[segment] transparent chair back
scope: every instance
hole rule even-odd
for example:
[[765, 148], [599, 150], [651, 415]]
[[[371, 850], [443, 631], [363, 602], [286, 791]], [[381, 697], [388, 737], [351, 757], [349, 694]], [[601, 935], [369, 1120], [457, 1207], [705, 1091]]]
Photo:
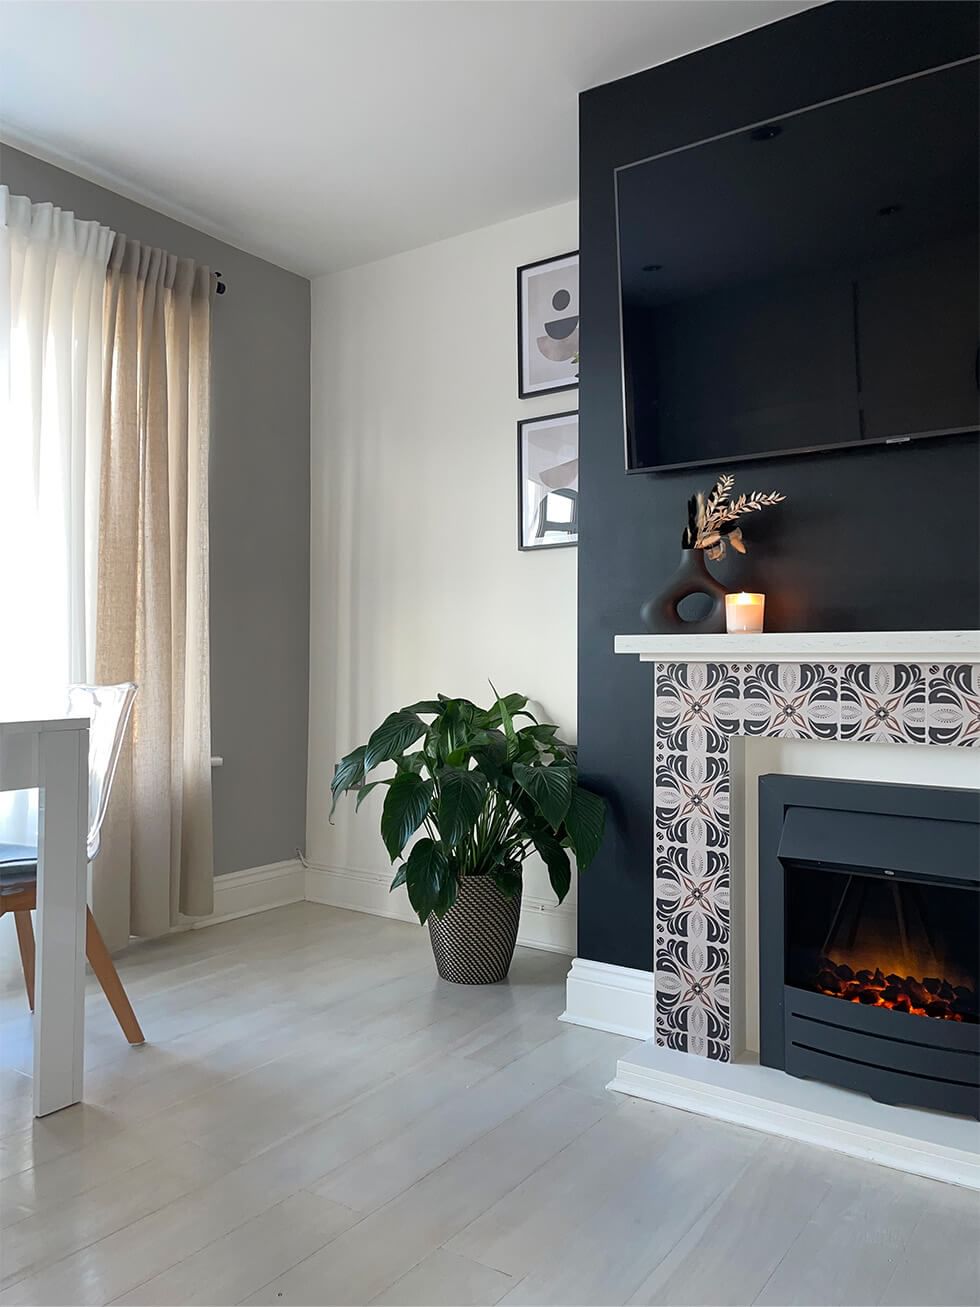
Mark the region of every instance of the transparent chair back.
[[96, 857], [100, 844], [100, 831], [107, 807], [112, 784], [138, 688], [133, 682], [115, 685], [70, 685], [68, 715], [89, 717], [89, 751], [88, 758], [89, 792], [87, 852], [89, 862]]

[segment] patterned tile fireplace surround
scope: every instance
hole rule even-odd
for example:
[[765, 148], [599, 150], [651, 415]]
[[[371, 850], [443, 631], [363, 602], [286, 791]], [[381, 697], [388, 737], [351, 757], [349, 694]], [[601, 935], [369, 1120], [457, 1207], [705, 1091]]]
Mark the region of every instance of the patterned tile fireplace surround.
[[732, 1054], [731, 951], [730, 744], [734, 736], [980, 747], [980, 664], [887, 662], [684, 662], [659, 662], [655, 669], [655, 759], [654, 844], [656, 1040], [659, 1045], [727, 1062]]
[[[741, 1031], [740, 988], [732, 979], [745, 957], [744, 923], [732, 922], [741, 858], [733, 858], [733, 806], [752, 804], [754, 795], [735, 760], [747, 756], [734, 742], [767, 739], [798, 750], [792, 741], [824, 741], [841, 746], [906, 745], [956, 750], [940, 764], [961, 785], [980, 790], [980, 631], [616, 637], [616, 651], [652, 663], [655, 681], [653, 842], [654, 914], [654, 976], [575, 958], [569, 978], [567, 1019], [641, 1035], [643, 1010], [654, 1014], [645, 1031], [654, 1037], [621, 1060], [611, 1088], [861, 1155], [898, 1167], [980, 1188], [980, 1138], [976, 1122], [911, 1109], [885, 1108], [867, 1098], [762, 1066], [738, 1046]], [[898, 765], [916, 770], [915, 750], [902, 750]], [[735, 829], [743, 833], [740, 808]]]

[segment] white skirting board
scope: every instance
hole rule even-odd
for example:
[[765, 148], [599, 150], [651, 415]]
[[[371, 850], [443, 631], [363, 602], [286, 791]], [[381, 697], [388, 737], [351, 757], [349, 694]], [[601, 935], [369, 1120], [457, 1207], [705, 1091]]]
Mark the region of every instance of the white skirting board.
[[566, 1009], [560, 1019], [568, 1023], [586, 1026], [641, 1040], [651, 1039], [654, 1032], [654, 978], [653, 973], [575, 957], [566, 982]]
[[[309, 901], [418, 923], [403, 889], [389, 893], [390, 877], [385, 874], [328, 867], [316, 864], [307, 864], [304, 897]], [[576, 916], [574, 904], [559, 905], [524, 895], [518, 941], [520, 945], [571, 955], [574, 951], [576, 942]]]
[[[218, 876], [214, 883], [214, 912], [208, 917], [184, 920], [176, 929], [199, 929], [244, 916], [297, 902], [308, 901], [418, 923], [404, 890], [389, 894], [389, 878], [378, 873], [341, 870], [315, 865], [304, 865], [295, 859]], [[521, 945], [569, 955], [574, 952], [576, 937], [575, 904], [558, 905], [524, 895], [518, 941]]]
[[214, 886], [214, 910], [210, 917], [187, 919], [187, 928], [199, 929], [237, 918], [304, 900], [305, 896], [305, 872], [298, 858], [239, 871], [215, 877]]
[[980, 1190], [980, 1123], [966, 1118], [876, 1103], [867, 1096], [813, 1081], [798, 1079], [746, 1057], [733, 1063], [716, 1062], [646, 1043], [619, 1061], [616, 1075], [608, 1089], [789, 1138], [819, 1145], [897, 1169]]

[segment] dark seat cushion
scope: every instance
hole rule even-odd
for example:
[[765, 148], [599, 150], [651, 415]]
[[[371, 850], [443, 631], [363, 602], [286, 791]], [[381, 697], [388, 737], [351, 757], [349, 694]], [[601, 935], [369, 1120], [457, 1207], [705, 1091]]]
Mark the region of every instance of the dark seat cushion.
[[19, 884], [28, 882], [36, 877], [37, 863], [37, 847], [32, 845], [0, 843], [0, 884], [13, 882]]

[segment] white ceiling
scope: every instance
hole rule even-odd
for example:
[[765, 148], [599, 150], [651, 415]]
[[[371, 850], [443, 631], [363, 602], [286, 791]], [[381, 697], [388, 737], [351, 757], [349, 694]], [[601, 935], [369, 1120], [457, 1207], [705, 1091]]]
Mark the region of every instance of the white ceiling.
[[0, 5], [0, 132], [6, 140], [307, 276], [351, 266], [574, 198], [577, 192], [577, 93], [810, 7], [792, 0], [238, 0], [234, 2], [111, 0], [5, 0]]

